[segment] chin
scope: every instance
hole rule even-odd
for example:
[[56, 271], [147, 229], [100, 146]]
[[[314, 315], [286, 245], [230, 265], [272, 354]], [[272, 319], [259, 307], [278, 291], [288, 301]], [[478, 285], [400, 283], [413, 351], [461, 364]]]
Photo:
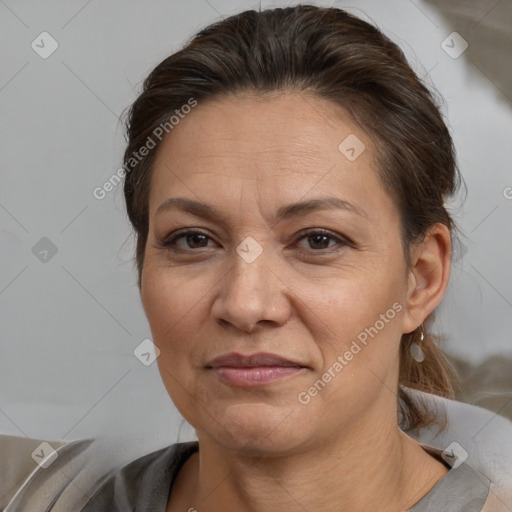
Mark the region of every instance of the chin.
[[212, 423], [208, 422], [208, 428], [201, 430], [226, 448], [244, 453], [250, 456], [260, 456], [278, 454], [282, 454], [302, 444], [304, 440], [305, 432], [303, 428], [297, 430], [296, 414], [288, 407], [260, 403], [250, 404], [246, 403], [230, 405], [223, 409], [221, 425], [216, 424], [216, 433], [211, 431]]

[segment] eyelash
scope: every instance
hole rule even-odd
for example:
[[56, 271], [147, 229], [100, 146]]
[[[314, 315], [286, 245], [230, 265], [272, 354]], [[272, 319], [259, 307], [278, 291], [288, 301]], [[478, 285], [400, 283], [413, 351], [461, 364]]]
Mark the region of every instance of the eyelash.
[[[336, 236], [329, 231], [322, 229], [313, 229], [303, 233], [297, 242], [306, 238], [314, 236], [322, 235], [339, 242], [340, 247], [334, 247], [319, 249], [301, 250], [301, 253], [310, 255], [313, 253], [316, 255], [328, 255], [338, 251], [343, 247], [353, 245], [350, 241], [342, 237]], [[164, 248], [171, 251], [181, 252], [196, 251], [195, 249], [187, 249], [175, 248], [175, 244], [178, 239], [193, 235], [202, 235], [211, 240], [211, 237], [205, 233], [201, 231], [189, 229], [178, 233], [169, 238], [169, 236], [158, 244], [160, 248]], [[203, 249], [207, 247], [202, 247], [198, 249]]]

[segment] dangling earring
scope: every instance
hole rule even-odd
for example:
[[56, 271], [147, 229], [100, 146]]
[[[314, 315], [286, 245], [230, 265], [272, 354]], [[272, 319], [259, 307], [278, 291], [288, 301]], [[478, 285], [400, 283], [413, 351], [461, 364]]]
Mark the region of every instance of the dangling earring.
[[[410, 347], [410, 352], [413, 359], [419, 363], [423, 362], [425, 360], [425, 356], [422, 349], [420, 345], [419, 345], [415, 342], [413, 342]], [[423, 342], [424, 338], [424, 336], [423, 323], [420, 327], [421, 331], [420, 332], [420, 342]]]

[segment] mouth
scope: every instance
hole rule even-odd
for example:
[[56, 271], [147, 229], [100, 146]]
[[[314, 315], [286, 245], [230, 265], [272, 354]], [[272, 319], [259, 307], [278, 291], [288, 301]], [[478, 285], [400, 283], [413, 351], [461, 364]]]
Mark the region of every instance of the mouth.
[[297, 362], [287, 359], [275, 354], [265, 353], [259, 353], [246, 356], [236, 353], [231, 353], [220, 357], [213, 360], [206, 365], [207, 369], [212, 371], [219, 379], [227, 384], [240, 387], [250, 387], [266, 385], [279, 381], [297, 374], [308, 368]]

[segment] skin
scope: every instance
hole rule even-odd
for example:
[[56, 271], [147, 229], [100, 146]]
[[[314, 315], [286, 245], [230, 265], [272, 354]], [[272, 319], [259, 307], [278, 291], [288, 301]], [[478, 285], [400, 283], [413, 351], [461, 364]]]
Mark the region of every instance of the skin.
[[[411, 265], [408, 269], [401, 244], [399, 211], [377, 177], [372, 139], [342, 108], [313, 95], [292, 92], [261, 96], [247, 94], [203, 101], [174, 128], [157, 152], [149, 199], [149, 229], [141, 286], [141, 299], [160, 355], [157, 360], [163, 382], [175, 406], [197, 432], [201, 452], [187, 459], [172, 489], [167, 511], [232, 511], [309, 510], [392, 511], [405, 510], [421, 499], [448, 470], [397, 427], [398, 352], [401, 335], [417, 328], [442, 299], [449, 279], [451, 244], [448, 228], [435, 224], [422, 243], [410, 248]], [[305, 368], [290, 377], [265, 386], [246, 388], [225, 384], [205, 365], [214, 358], [234, 351], [244, 354], [272, 352], [301, 363]], [[360, 332], [376, 323], [396, 303], [403, 307], [306, 405], [298, 400], [349, 348]], [[273, 214], [285, 204], [333, 195], [359, 208], [364, 214], [341, 208], [317, 210], [274, 223]], [[225, 214], [225, 223], [172, 208], [157, 214], [157, 208], [169, 198], [182, 197], [209, 204]], [[350, 134], [355, 134], [367, 147], [355, 161], [349, 161], [337, 147]], [[235, 250], [250, 235], [263, 249], [259, 257], [249, 264]], [[195, 228], [207, 237], [180, 237], [173, 248], [162, 247], [162, 241], [182, 228]], [[332, 239], [305, 235], [304, 230], [326, 229]]]

